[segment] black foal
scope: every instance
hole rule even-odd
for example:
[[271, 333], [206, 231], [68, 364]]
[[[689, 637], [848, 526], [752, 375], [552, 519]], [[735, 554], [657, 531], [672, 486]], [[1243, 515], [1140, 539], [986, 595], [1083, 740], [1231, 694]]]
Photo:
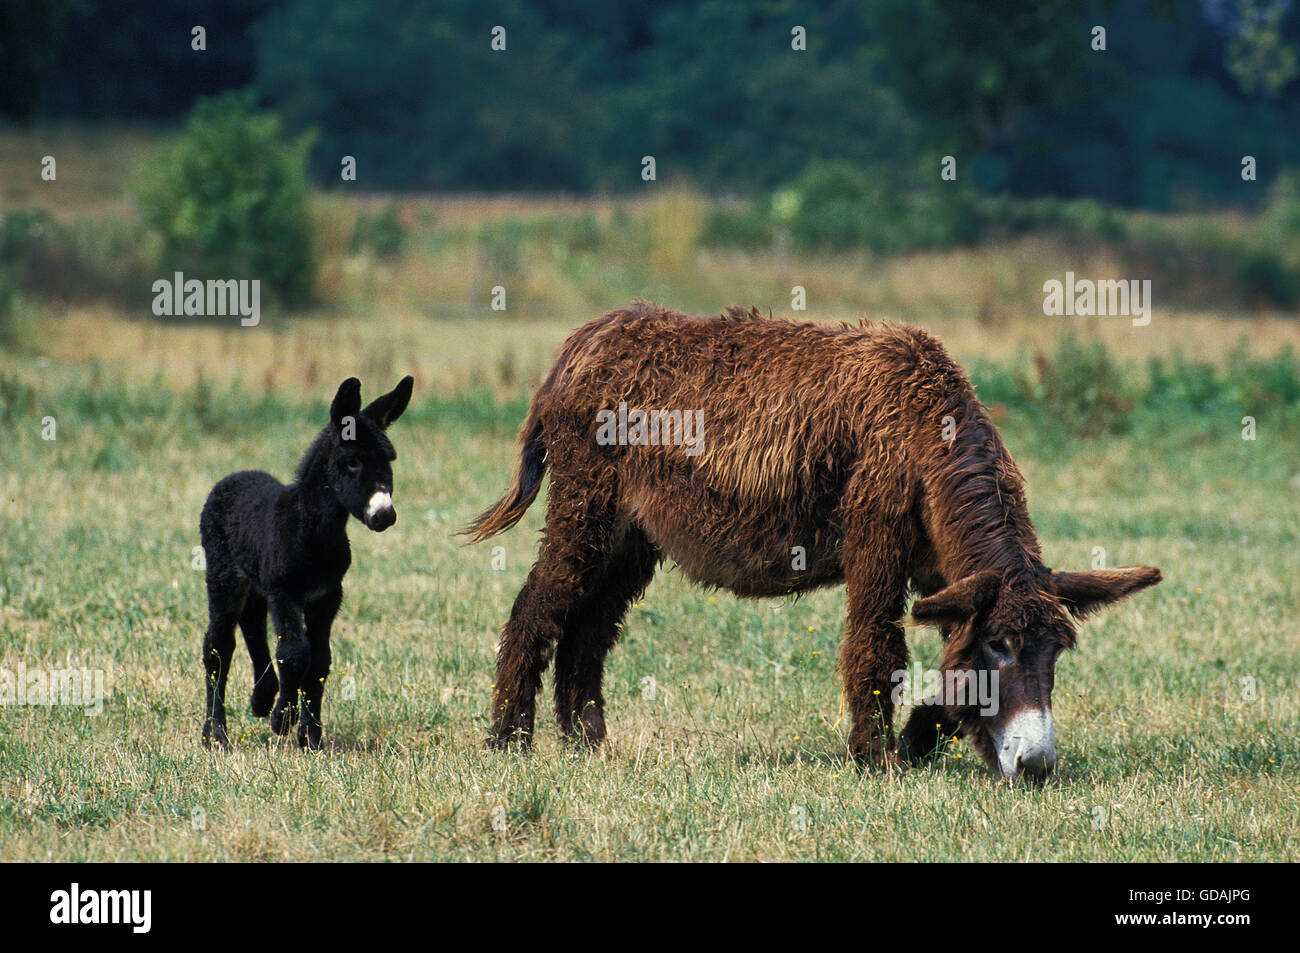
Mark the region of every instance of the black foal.
[[[238, 622], [252, 661], [254, 680], [250, 707], [257, 718], [269, 714], [272, 731], [283, 735], [298, 720], [300, 690], [304, 701], [297, 735], [300, 746], [318, 748], [321, 740], [321, 699], [330, 664], [329, 630], [342, 600], [342, 580], [352, 560], [345, 527], [350, 513], [376, 533], [395, 523], [391, 462], [397, 455], [384, 430], [403, 413], [411, 396], [413, 379], [408, 375], [390, 392], [361, 409], [359, 380], [350, 378], [341, 385], [330, 407], [330, 422], [303, 457], [292, 485], [285, 486], [264, 471], [246, 471], [229, 475], [216, 484], [203, 507], [200, 522], [209, 604], [209, 624], [202, 648], [207, 687], [203, 743], [227, 746], [224, 694], [234, 647], [234, 627]], [[266, 635], [268, 608], [277, 635], [276, 672], [271, 666]]]

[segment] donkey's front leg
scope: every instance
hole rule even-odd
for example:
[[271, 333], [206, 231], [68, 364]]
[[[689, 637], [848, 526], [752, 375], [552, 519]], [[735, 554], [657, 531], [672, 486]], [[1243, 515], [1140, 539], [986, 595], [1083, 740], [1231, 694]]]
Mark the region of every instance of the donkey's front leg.
[[840, 666], [853, 725], [849, 739], [849, 751], [860, 765], [879, 768], [899, 765], [895, 750], [893, 724], [895, 674], [906, 669], [908, 656], [904, 630], [901, 624], [906, 590], [905, 576], [881, 564], [879, 553], [859, 549], [855, 558], [845, 558], [848, 610], [847, 628], [841, 651]]
[[914, 707], [900, 738], [899, 754], [904, 761], [914, 764], [920, 762], [934, 754], [940, 747], [942, 739], [955, 736], [960, 731], [960, 725], [948, 715], [944, 708], [937, 704], [922, 704]]
[[302, 606], [294, 601], [279, 595], [268, 600], [271, 617], [277, 636], [276, 659], [279, 676], [279, 694], [270, 716], [271, 729], [277, 734], [285, 735], [298, 718], [298, 695], [304, 678], [311, 664], [311, 647], [306, 634]]
[[342, 600], [342, 588], [332, 588], [321, 596], [307, 601], [304, 611], [306, 634], [310, 649], [310, 661], [302, 683], [302, 717], [299, 723], [297, 736], [300, 746], [315, 749], [321, 747], [321, 704], [324, 686], [330, 670], [331, 654], [329, 641], [331, 626]]

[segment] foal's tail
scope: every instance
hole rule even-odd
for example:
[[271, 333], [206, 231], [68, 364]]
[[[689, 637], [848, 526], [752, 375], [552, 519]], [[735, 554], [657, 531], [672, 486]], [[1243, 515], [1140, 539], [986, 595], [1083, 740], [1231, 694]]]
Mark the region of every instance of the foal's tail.
[[546, 468], [547, 449], [543, 437], [543, 428], [537, 401], [534, 402], [520, 436], [521, 447], [519, 468], [514, 483], [507, 494], [472, 521], [462, 534], [470, 537], [470, 543], [477, 543], [512, 527], [519, 521], [537, 496]]

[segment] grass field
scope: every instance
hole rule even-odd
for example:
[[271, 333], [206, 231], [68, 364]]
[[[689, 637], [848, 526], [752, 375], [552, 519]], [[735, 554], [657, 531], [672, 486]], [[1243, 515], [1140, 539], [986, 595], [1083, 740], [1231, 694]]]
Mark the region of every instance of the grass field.
[[[508, 536], [471, 549], [450, 536], [507, 484], [522, 401], [466, 391], [421, 400], [395, 428], [398, 526], [378, 537], [353, 524], [354, 563], [334, 637], [334, 669], [325, 697], [326, 750], [305, 755], [246, 714], [249, 666], [240, 646], [232, 675], [231, 754], [200, 748], [203, 575], [192, 567], [199, 507], [212, 481], [230, 470], [258, 465], [286, 477], [323, 416], [325, 406], [220, 389], [200, 394], [94, 380], [82, 369], [6, 361], [5, 440], [1, 445], [0, 667], [105, 669], [110, 694], [99, 716], [69, 707], [8, 707], [0, 713], [0, 859], [140, 860], [416, 859], [707, 860], [1300, 860], [1300, 704], [1296, 666], [1300, 600], [1300, 521], [1294, 441], [1267, 430], [1247, 443], [1233, 420], [1148, 427], [1124, 437], [1043, 444], [1043, 421], [1010, 418], [1003, 429], [1029, 480], [1031, 505], [1050, 563], [1084, 569], [1101, 545], [1110, 564], [1147, 563], [1163, 567], [1166, 582], [1084, 627], [1079, 649], [1061, 660], [1055, 696], [1060, 772], [1042, 789], [1001, 784], [964, 744], [951, 745], [938, 762], [893, 778], [860, 774], [847, 763], [834, 658], [843, 622], [842, 591], [827, 590], [795, 602], [745, 601], [692, 588], [677, 572], [663, 571], [633, 611], [606, 673], [610, 745], [596, 756], [566, 752], [543, 704], [537, 750], [528, 758], [484, 750], [495, 638], [534, 553], [541, 506]], [[915, 659], [934, 660], [938, 636], [920, 629], [909, 635]], [[57, 440], [41, 439], [41, 417], [57, 418]], [[492, 569], [492, 544], [504, 546], [505, 570]], [[28, 390], [20, 381], [38, 374], [48, 387]]]
[[[643, 198], [314, 196], [321, 261], [317, 306], [304, 314], [269, 313], [257, 329], [152, 319], [145, 260], [125, 172], [159, 142], [156, 131], [70, 128], [0, 133], [0, 201], [6, 210], [41, 206], [70, 229], [69, 246], [51, 245], [21, 293], [23, 322], [0, 363], [0, 672], [102, 669], [110, 692], [99, 715], [71, 706], [0, 707], [0, 860], [1181, 860], [1300, 860], [1300, 400], [1296, 315], [1240, 306], [1193, 257], [1157, 277], [1153, 322], [1138, 329], [1126, 318], [1048, 319], [1042, 315], [1042, 280], [1064, 274], [1145, 277], [1117, 243], [1037, 232], [983, 245], [885, 258], [857, 252], [797, 256], [782, 248], [735, 250], [699, 242], [704, 199], [678, 192]], [[860, 774], [848, 763], [835, 662], [843, 621], [843, 591], [832, 588], [796, 601], [745, 601], [697, 589], [666, 568], [633, 610], [606, 672], [610, 743], [597, 755], [565, 751], [542, 698], [537, 751], [526, 757], [485, 750], [496, 638], [536, 550], [541, 504], [512, 533], [470, 549], [452, 535], [503, 491], [515, 471], [514, 438], [531, 389], [573, 327], [640, 294], [702, 314], [739, 302], [788, 315], [793, 285], [805, 287], [813, 320], [909, 320], [936, 332], [971, 371], [1028, 480], [1030, 503], [1049, 563], [1064, 568], [1130, 564], [1161, 566], [1165, 582], [1091, 621], [1057, 669], [1058, 774], [1042, 788], [1002, 784], [961, 742], [905, 775]], [[250, 666], [239, 647], [230, 685], [232, 752], [203, 750], [200, 644], [207, 618], [202, 573], [194, 565], [199, 510], [211, 484], [231, 470], [260, 467], [286, 479], [325, 417], [325, 402], [342, 378], [357, 373], [370, 396], [412, 373], [416, 402], [394, 429], [397, 525], [379, 537], [352, 523], [354, 561], [334, 635], [334, 669], [324, 696], [325, 750], [306, 755], [246, 713]], [[349, 245], [357, 219], [393, 202], [405, 231], [401, 253], [383, 258]], [[1120, 365], [1048, 360], [1066, 333], [1105, 345]], [[1177, 355], [1187, 359], [1138, 399], [1129, 384]], [[910, 631], [913, 658], [928, 666], [939, 654], [936, 632]], [[510, 290], [505, 313], [488, 311], [485, 290], [500, 281]], [[58, 182], [40, 182], [36, 156], [58, 152]], [[1258, 417], [1257, 440], [1242, 440], [1242, 414]], [[1233, 368], [1231, 381], [1210, 387], [1217, 367]], [[1228, 232], [1252, 227], [1225, 216]]]

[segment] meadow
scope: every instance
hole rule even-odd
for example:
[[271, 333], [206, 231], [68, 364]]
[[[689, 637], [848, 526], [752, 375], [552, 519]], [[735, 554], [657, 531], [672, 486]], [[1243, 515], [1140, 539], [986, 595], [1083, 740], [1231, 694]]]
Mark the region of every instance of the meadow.
[[[352, 524], [354, 563], [334, 637], [334, 669], [325, 696], [325, 750], [306, 755], [246, 713], [250, 668], [240, 645], [232, 674], [231, 753], [202, 750], [199, 645], [205, 620], [202, 574], [194, 568], [198, 510], [210, 483], [229, 470], [258, 465], [286, 477], [325, 413], [324, 399], [296, 401], [229, 388], [174, 389], [86, 380], [39, 392], [6, 375], [0, 603], [0, 667], [105, 669], [110, 694], [99, 716], [71, 707], [6, 707], [0, 739], [0, 859], [1022, 860], [1294, 860], [1300, 857], [1300, 698], [1296, 684], [1300, 520], [1293, 438], [1268, 432], [1243, 442], [1235, 420], [1162, 428], [1159, 416], [1126, 435], [1049, 441], [1042, 421], [1012, 415], [1002, 427], [1027, 476], [1033, 513], [1051, 564], [1083, 568], [1103, 546], [1108, 564], [1159, 564], [1167, 581], [1084, 627], [1078, 650], [1062, 658], [1054, 697], [1061, 765], [1046, 787], [1006, 786], [960, 743], [903, 776], [860, 774], [847, 762], [834, 659], [843, 622], [843, 592], [832, 588], [795, 601], [747, 601], [695, 588], [674, 571], [663, 571], [631, 612], [607, 673], [610, 745], [594, 756], [565, 750], [544, 705], [537, 750], [527, 757], [484, 749], [496, 635], [534, 553], [541, 506], [508, 536], [467, 548], [451, 535], [502, 490], [514, 466], [513, 434], [525, 403], [480, 390], [422, 397], [395, 427], [398, 525], [380, 537]], [[914, 659], [928, 665], [938, 654], [937, 634], [918, 628], [909, 633]], [[57, 440], [42, 440], [40, 418], [57, 419]]]
[[[1122, 319], [1053, 320], [1041, 316], [1041, 280], [1068, 268], [1098, 277], [1126, 273], [1122, 247], [1038, 233], [965, 249], [884, 258], [856, 253], [816, 256], [701, 246], [697, 200], [683, 192], [651, 201], [500, 197], [317, 197], [317, 234], [326, 247], [314, 311], [268, 315], [260, 328], [153, 320], [145, 305], [94, 291], [47, 302], [29, 292], [30, 325], [21, 344], [0, 353], [0, 670], [103, 669], [110, 692], [99, 715], [70, 706], [0, 708], [0, 860], [587, 860], [1300, 861], [1300, 477], [1296, 318], [1263, 310], [1161, 306], [1147, 329]], [[531, 389], [572, 327], [639, 294], [702, 313], [739, 301], [788, 315], [791, 285], [805, 285], [815, 320], [900, 319], [933, 329], [968, 368], [1027, 479], [1030, 504], [1049, 564], [1064, 568], [1133, 564], [1161, 566], [1165, 582], [1083, 625], [1078, 649], [1060, 660], [1054, 697], [1059, 768], [1044, 787], [1004, 784], [959, 741], [905, 774], [861, 774], [848, 762], [835, 661], [844, 618], [841, 588], [789, 600], [744, 600], [696, 588], [667, 566], [632, 610], [606, 670], [608, 746], [596, 754], [572, 753], [559, 742], [544, 685], [537, 748], [529, 757], [485, 749], [496, 638], [535, 553], [542, 505], [506, 536], [469, 548], [453, 535], [503, 491], [515, 471], [514, 438]], [[230, 682], [230, 753], [201, 748], [204, 581], [196, 562], [198, 512], [211, 483], [232, 470], [260, 467], [286, 479], [317, 429], [338, 381], [355, 372], [370, 396], [411, 372], [418, 383], [411, 410], [394, 426], [397, 525], [380, 537], [351, 524], [354, 559], [333, 637], [334, 667], [324, 698], [325, 749], [307, 755], [246, 712], [250, 666], [240, 644]], [[57, 196], [8, 184], [8, 203], [43, 201], [62, 223], [131, 223], [117, 167], [145, 145], [120, 135], [82, 153], [85, 176], [67, 175]], [[400, 253], [380, 255], [349, 240], [356, 222], [393, 204], [406, 233]], [[912, 658], [927, 666], [939, 655], [937, 632], [911, 628]], [[501, 280], [511, 291], [507, 311], [490, 312], [485, 288]], [[0, 163], [23, 146], [0, 137]], [[1243, 439], [1243, 415], [1256, 418], [1255, 439]]]

